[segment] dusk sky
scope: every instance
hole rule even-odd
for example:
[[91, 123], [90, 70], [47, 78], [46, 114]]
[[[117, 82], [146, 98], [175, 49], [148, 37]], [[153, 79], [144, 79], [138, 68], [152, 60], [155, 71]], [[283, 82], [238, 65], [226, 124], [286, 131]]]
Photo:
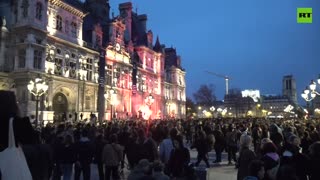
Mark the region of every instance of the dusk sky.
[[[261, 94], [281, 94], [283, 76], [291, 74], [296, 78], [298, 101], [302, 102], [300, 94], [305, 87], [309, 84], [311, 79], [316, 79], [320, 71], [320, 0], [314, 0], [199, 0], [195, 1], [169, 0], [132, 0], [134, 11], [138, 6], [138, 14], [148, 14], [147, 28], [153, 31], [155, 39], [158, 34], [160, 41], [168, 47], [174, 46], [182, 59], [182, 65], [186, 70], [187, 96], [191, 98], [193, 93], [197, 91], [201, 84], [214, 84], [216, 97], [221, 101], [225, 92], [225, 83], [224, 79], [209, 75], [204, 71], [209, 71], [230, 76], [230, 88], [251, 89], [259, 89]], [[297, 24], [297, 7], [313, 7], [313, 24]], [[118, 15], [118, 4], [129, 1], [121, 0], [110, 0], [111, 9]]]

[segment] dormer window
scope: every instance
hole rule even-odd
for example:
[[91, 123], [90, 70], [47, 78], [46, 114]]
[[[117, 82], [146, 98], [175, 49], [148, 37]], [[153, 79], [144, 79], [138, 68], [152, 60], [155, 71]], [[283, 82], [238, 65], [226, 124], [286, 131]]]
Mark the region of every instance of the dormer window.
[[57, 18], [56, 28], [57, 30], [62, 31], [62, 17], [58, 15], [57, 14], [56, 20]]
[[42, 20], [42, 14], [43, 8], [42, 3], [38, 2], [36, 4], [36, 17], [35, 15], [36, 19], [41, 20]]
[[77, 37], [77, 24], [74, 22], [72, 22], [71, 25], [71, 33], [73, 37]]

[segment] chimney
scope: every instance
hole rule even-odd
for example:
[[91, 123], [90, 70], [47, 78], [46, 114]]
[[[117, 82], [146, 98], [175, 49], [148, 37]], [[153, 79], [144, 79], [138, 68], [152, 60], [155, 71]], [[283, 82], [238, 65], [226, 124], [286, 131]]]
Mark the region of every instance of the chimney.
[[138, 18], [141, 23], [143, 27], [145, 33], [147, 30], [147, 25], [146, 27], [147, 19], [147, 15], [145, 14], [141, 14], [143, 15], [139, 15]]
[[131, 39], [132, 31], [131, 26], [132, 28], [132, 4], [131, 2], [128, 2], [120, 4], [119, 5], [120, 16], [125, 19], [125, 24], [126, 28], [125, 29], [125, 33], [124, 35], [125, 41], [129, 42]]
[[119, 4], [119, 9], [121, 17], [123, 12], [124, 11], [129, 11], [127, 10], [131, 11], [132, 9], [132, 3], [130, 2], [125, 2], [127, 3], [123, 3]]

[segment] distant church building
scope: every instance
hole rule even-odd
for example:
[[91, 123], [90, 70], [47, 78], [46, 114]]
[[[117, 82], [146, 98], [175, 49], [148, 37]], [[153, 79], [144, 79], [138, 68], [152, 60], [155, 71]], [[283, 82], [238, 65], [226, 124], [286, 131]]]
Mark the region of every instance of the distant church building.
[[[29, 81], [39, 77], [43, 78], [49, 86], [47, 93], [42, 97], [39, 107], [41, 111], [39, 119], [50, 120], [59, 120], [65, 114], [84, 114], [83, 119], [88, 118], [91, 112], [97, 113], [98, 103], [98, 93], [101, 71], [100, 64], [105, 64], [104, 68], [105, 74], [104, 80], [105, 92], [105, 111], [104, 120], [113, 117], [118, 119], [137, 118], [149, 119], [162, 118], [184, 118], [186, 112], [185, 108], [186, 94], [185, 71], [181, 65], [181, 57], [177, 55], [176, 48], [166, 48], [157, 37], [155, 45], [153, 32], [147, 29], [147, 14], [140, 15], [132, 11], [132, 4], [128, 2], [119, 5], [120, 15], [115, 17], [113, 13], [109, 16], [110, 6], [108, 0], [87, 0], [83, 2], [76, 0], [5, 0], [0, 2], [0, 89], [15, 91], [22, 115], [35, 115], [35, 100], [26, 87]], [[99, 62], [101, 54], [101, 48], [103, 46], [104, 62]], [[114, 90], [115, 94], [109, 94], [110, 90]], [[153, 102], [149, 101], [152, 96]]]
[[296, 84], [295, 80], [292, 75], [288, 75], [283, 77], [283, 84], [282, 82], [283, 86], [282, 91], [283, 96], [284, 96], [288, 97], [291, 102], [295, 104], [297, 104], [297, 99]]

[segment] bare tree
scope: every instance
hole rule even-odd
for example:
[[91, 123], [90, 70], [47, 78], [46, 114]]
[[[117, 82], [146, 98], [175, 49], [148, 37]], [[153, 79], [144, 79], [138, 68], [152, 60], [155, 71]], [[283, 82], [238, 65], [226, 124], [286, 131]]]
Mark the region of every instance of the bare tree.
[[186, 105], [187, 113], [187, 117], [188, 117], [192, 116], [193, 115], [191, 114], [196, 112], [196, 108], [195, 104], [191, 98], [187, 97], [186, 100]]
[[203, 84], [205, 85], [201, 85], [197, 92], [193, 94], [195, 100], [198, 105], [209, 106], [210, 106], [216, 101], [216, 97], [214, 93], [214, 85], [212, 84], [208, 84], [210, 85]]

